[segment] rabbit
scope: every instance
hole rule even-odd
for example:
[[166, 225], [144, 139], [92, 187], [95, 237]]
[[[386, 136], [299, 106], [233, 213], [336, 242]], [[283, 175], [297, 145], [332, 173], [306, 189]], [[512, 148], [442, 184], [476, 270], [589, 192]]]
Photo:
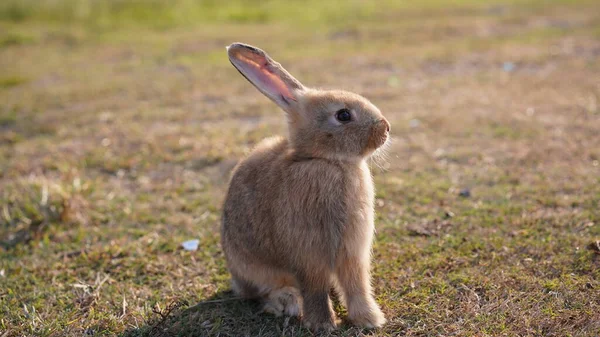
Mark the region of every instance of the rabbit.
[[370, 281], [371, 246], [374, 232], [374, 186], [367, 159], [388, 141], [391, 126], [376, 106], [359, 94], [338, 90], [325, 91], [304, 86], [261, 49], [243, 43], [234, 43], [226, 48], [230, 62], [244, 77], [286, 113], [289, 136], [268, 138], [259, 143], [248, 156], [234, 168], [223, 206], [221, 242], [228, 268], [232, 276], [232, 290], [243, 298], [263, 300], [263, 311], [277, 315], [299, 316], [306, 327], [312, 330], [334, 330], [338, 322], [333, 310], [329, 293], [333, 288], [347, 310], [349, 320], [355, 325], [367, 328], [380, 327], [387, 321], [374, 298]]

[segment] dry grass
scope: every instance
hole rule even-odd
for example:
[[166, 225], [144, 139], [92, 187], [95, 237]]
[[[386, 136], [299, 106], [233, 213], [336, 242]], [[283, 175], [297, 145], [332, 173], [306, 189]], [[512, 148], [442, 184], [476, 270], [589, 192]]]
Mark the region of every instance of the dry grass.
[[[380, 330], [362, 331], [345, 324], [334, 336], [380, 336], [600, 336], [600, 58], [600, 10], [594, 2], [535, 2], [486, 5], [467, 1], [458, 6], [430, 0], [424, 8], [393, 6], [388, 10], [365, 9], [364, 17], [354, 15], [330, 22], [325, 15], [313, 28], [275, 13], [266, 20], [227, 20], [157, 29], [145, 23], [103, 28], [34, 13], [0, 24], [0, 336], [68, 336], [95, 335], [152, 336], [192, 335], [205, 336], [310, 336], [297, 321], [260, 314], [258, 304], [238, 300], [229, 293], [228, 276], [219, 244], [219, 212], [231, 168], [260, 138], [286, 132], [282, 113], [239, 76], [226, 60], [223, 46], [238, 40], [262, 46], [307, 84], [325, 87], [341, 87], [363, 93], [382, 109], [392, 124], [394, 140], [382, 169], [374, 167], [377, 190], [377, 237], [374, 253], [374, 281], [377, 297], [390, 322]], [[200, 249], [194, 253], [180, 249], [181, 241], [200, 239]]]

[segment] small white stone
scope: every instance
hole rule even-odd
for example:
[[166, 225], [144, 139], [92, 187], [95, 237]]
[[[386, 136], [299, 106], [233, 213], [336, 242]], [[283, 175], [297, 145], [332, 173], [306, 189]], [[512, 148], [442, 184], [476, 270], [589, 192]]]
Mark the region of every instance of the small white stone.
[[196, 251], [198, 248], [199, 244], [199, 240], [195, 239], [193, 240], [189, 240], [182, 243], [182, 246], [185, 250], [190, 251]]

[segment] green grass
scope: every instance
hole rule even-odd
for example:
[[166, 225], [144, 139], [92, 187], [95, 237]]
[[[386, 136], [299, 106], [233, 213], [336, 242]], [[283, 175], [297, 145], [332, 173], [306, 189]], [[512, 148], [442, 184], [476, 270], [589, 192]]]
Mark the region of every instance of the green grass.
[[10, 77], [0, 78], [0, 88], [9, 88], [20, 85], [28, 81], [24, 78], [13, 76], [15, 77]]
[[18, 1], [8, 0], [0, 6], [0, 18], [13, 22], [43, 21], [56, 23], [79, 24], [91, 27], [101, 27], [144, 26], [156, 28], [165, 28], [183, 25], [194, 25], [218, 22], [257, 23], [267, 23], [275, 21], [288, 21], [298, 23], [331, 21], [339, 19], [361, 19], [369, 17], [375, 9], [376, 5], [362, 1], [332, 1], [328, 2], [310, 1], [288, 3], [277, 1], [229, 1], [226, 7], [217, 1], [200, 1], [186, 0], [168, 1], [160, 0], [138, 1], [40, 1]]
[[[397, 1], [387, 1], [373, 2], [356, 0], [348, 1], [335, 0], [326, 2], [313, 0], [284, 2], [275, 0], [263, 1], [229, 1], [225, 7], [221, 2], [212, 0], [177, 0], [173, 1], [161, 0], [133, 1], [61, 0], [57, 1], [45, 0], [40, 1], [30, 0], [6, 0], [0, 6], [0, 20], [17, 23], [42, 22], [73, 25], [74, 24], [98, 28], [116, 28], [139, 26], [162, 28], [230, 22], [241, 23], [261, 23], [284, 22], [288, 24], [298, 24], [345, 25], [347, 21], [375, 21], [383, 14], [391, 10], [410, 12], [425, 11], [437, 14], [449, 9], [462, 9], [472, 10], [504, 4], [517, 4], [522, 8], [546, 6], [544, 2], [532, 0], [491, 1], [486, 3], [474, 0], [447, 1], [443, 0], [428, 0], [419, 2]], [[571, 4], [573, 0], [553, 0], [552, 4]]]
[[[275, 318], [261, 313], [259, 304], [237, 300], [229, 291], [229, 276], [219, 242], [220, 209], [232, 167], [263, 137], [285, 133], [284, 115], [231, 68], [223, 47], [236, 40], [261, 46], [307, 85], [353, 89], [371, 98], [391, 121], [394, 140], [386, 162], [373, 164], [376, 187], [377, 231], [373, 255], [373, 285], [389, 324], [375, 331], [362, 331], [345, 322], [333, 336], [516, 336], [596, 336], [600, 334], [600, 175], [599, 52], [600, 10], [594, 1], [441, 1], [409, 2], [231, 1], [226, 7], [210, 1], [132, 1], [8, 0], [0, 2], [0, 301], [0, 336], [177, 336], [310, 336], [297, 319]], [[199, 251], [185, 252], [179, 245], [188, 239], [200, 239]], [[345, 309], [336, 304], [337, 314], [344, 320]]]

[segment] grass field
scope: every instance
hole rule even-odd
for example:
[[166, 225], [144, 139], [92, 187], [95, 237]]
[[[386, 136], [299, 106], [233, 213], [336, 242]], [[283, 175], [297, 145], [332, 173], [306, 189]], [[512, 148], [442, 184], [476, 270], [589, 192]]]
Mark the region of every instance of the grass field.
[[[311, 1], [231, 1], [226, 8], [213, 1], [146, 1], [4, 0], [0, 5], [0, 336], [311, 336], [296, 319], [275, 318], [259, 312], [259, 304], [237, 300], [229, 290], [229, 277], [219, 242], [220, 209], [231, 169], [262, 137], [285, 133], [284, 114], [246, 82], [227, 61], [224, 46], [237, 40], [262, 47], [307, 85], [358, 91], [378, 105], [392, 124], [393, 142], [386, 161], [372, 166], [376, 184], [377, 233], [373, 256], [373, 281], [378, 300], [389, 321], [383, 329], [364, 332], [345, 323], [333, 336], [600, 336], [600, 4], [596, 1], [520, 1], [498, 2], [429, 0], [422, 2]], [[181, 250], [182, 241], [200, 239], [198, 251]]]

